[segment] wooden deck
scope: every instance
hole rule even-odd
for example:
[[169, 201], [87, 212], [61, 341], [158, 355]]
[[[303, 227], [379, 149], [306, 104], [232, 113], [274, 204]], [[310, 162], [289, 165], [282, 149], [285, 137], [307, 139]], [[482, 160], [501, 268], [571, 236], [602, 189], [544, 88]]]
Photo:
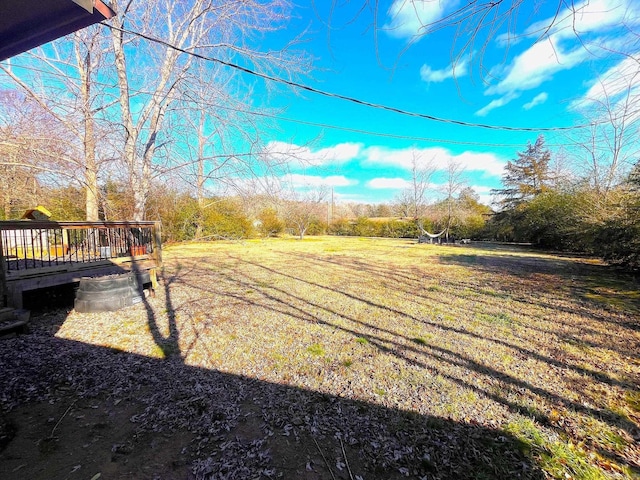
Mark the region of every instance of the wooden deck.
[[156, 287], [157, 270], [162, 264], [160, 229], [160, 222], [59, 222], [20, 220], [16, 221], [0, 221], [0, 307], [22, 308], [23, 292], [48, 287], [80, 281], [81, 277], [106, 275], [134, 271], [141, 274], [148, 272], [154, 288]]

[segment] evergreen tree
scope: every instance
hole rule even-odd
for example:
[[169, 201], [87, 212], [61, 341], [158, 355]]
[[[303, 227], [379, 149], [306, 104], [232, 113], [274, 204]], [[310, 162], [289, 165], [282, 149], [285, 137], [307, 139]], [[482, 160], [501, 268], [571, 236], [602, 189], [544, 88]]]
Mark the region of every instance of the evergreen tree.
[[502, 180], [504, 188], [495, 190], [492, 192], [502, 197], [501, 203], [505, 209], [511, 209], [523, 203], [548, 190], [552, 179], [549, 168], [551, 154], [544, 144], [544, 138], [541, 134], [533, 145], [529, 141], [525, 151], [517, 153], [517, 158], [507, 163]]
[[632, 191], [640, 192], [640, 159], [632, 169], [629, 175], [628, 179], [628, 183]]

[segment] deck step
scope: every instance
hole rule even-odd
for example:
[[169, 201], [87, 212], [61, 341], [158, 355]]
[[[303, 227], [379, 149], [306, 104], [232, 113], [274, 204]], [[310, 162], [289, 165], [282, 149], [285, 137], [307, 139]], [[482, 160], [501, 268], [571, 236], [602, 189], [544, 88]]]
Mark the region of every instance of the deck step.
[[14, 316], [15, 309], [7, 307], [3, 308], [0, 308], [0, 322], [4, 322], [5, 321], [13, 318]]
[[17, 332], [22, 333], [26, 332], [30, 317], [30, 311], [22, 309], [2, 308], [0, 311], [0, 339], [5, 338], [11, 338], [12, 334]]

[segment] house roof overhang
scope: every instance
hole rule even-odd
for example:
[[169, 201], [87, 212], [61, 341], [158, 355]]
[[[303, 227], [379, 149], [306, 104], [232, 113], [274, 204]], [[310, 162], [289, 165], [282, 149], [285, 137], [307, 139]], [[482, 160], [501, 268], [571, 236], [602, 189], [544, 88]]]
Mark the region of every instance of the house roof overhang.
[[103, 20], [113, 17], [115, 13], [110, 7], [101, 0], [1, 0], [0, 5], [0, 61], [8, 58]]

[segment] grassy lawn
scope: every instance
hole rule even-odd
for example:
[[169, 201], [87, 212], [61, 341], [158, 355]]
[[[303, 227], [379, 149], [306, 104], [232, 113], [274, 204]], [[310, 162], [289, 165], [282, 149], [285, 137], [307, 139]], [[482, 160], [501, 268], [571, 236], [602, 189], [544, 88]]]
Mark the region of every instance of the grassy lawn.
[[[275, 389], [275, 398], [241, 392], [236, 414], [260, 419], [251, 434], [268, 445], [274, 470], [260, 473], [256, 478], [398, 478], [631, 478], [640, 474], [640, 300], [637, 284], [594, 260], [540, 253], [522, 248], [498, 246], [442, 246], [418, 244], [410, 240], [311, 237], [304, 240], [282, 239], [178, 245], [166, 248], [161, 290], [146, 302], [112, 316], [71, 312], [57, 328], [56, 338], [99, 346], [194, 372], [216, 372], [244, 385], [245, 392], [257, 387]], [[199, 458], [192, 470], [202, 478], [237, 478], [214, 476]], [[304, 466], [289, 475], [277, 455]], [[224, 439], [197, 437], [216, 450]], [[226, 430], [238, 438], [241, 422], [235, 422]], [[207, 381], [185, 379], [191, 391]], [[287, 399], [302, 394], [308, 404]], [[286, 449], [305, 452], [302, 460]], [[321, 415], [338, 418], [332, 423]]]

